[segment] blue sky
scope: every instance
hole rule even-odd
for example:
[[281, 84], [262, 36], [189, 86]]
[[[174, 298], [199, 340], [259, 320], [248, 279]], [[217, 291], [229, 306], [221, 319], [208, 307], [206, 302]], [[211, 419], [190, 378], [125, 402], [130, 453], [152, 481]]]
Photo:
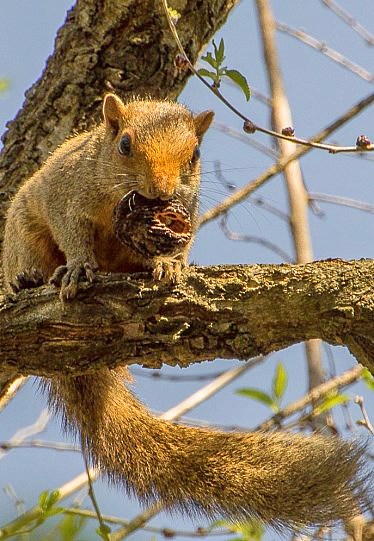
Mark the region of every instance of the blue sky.
[[[298, 135], [309, 137], [336, 118], [353, 104], [373, 91], [373, 86], [315, 51], [285, 35], [278, 34], [280, 61]], [[63, 22], [71, 1], [28, 0], [4, 0], [0, 20], [0, 76], [10, 79], [10, 89], [0, 97], [0, 126], [3, 133], [7, 121], [13, 118], [22, 103], [24, 93], [40, 75], [53, 46], [56, 30]], [[249, 372], [242, 380], [231, 385], [210, 401], [198, 407], [189, 416], [219, 424], [254, 426], [269, 415], [265, 407], [232, 394], [235, 389], [247, 385], [268, 389], [276, 361], [285, 362], [291, 380], [285, 402], [298, 398], [306, 389], [303, 346], [299, 345], [273, 355], [265, 364]], [[341, 257], [348, 258], [373, 257], [373, 215], [352, 209], [320, 203], [324, 218], [309, 214], [315, 258]], [[4, 457], [0, 465], [0, 487], [10, 482], [27, 506], [32, 505], [41, 489], [58, 487], [83, 469], [79, 456], [36, 450], [16, 450]], [[273, 7], [278, 19], [296, 28], [301, 28], [369, 70], [374, 71], [374, 50], [318, 1], [274, 0]], [[305, 181], [310, 191], [344, 196], [374, 204], [374, 154], [365, 160], [352, 156], [313, 152], [301, 161]], [[218, 159], [228, 182], [240, 187], [257, 176], [271, 163], [270, 158], [242, 143], [232, 140], [214, 128], [208, 133], [202, 149], [203, 169], [202, 210], [206, 210], [225, 195], [225, 189], [210, 172]], [[268, 93], [253, 0], [243, 0], [216, 37], [225, 39], [228, 67], [243, 71], [252, 87]], [[191, 258], [201, 265], [224, 263], [281, 263], [278, 255], [258, 245], [227, 241], [216, 222], [200, 230]], [[247, 203], [234, 208], [228, 220], [233, 230], [271, 240], [293, 257], [292, 242], [286, 225], [264, 210]], [[136, 393], [155, 410], [164, 411], [201, 386], [202, 382], [174, 383], [137, 377]], [[45, 404], [35, 385], [28, 384], [2, 416], [2, 440], [10, 437], [18, 428], [32, 423]], [[215, 109], [217, 121], [241, 131], [241, 123], [196, 80], [191, 80], [179, 99], [194, 110]], [[353, 145], [358, 134], [364, 133], [374, 140], [373, 106], [335, 134], [330, 140], [345, 145]], [[107, 490], [105, 483], [98, 483], [98, 496], [104, 512], [131, 518], [138, 506], [113, 489]], [[246, 114], [259, 124], [269, 125], [269, 109], [254, 98], [247, 104], [237, 89], [224, 85], [223, 92]], [[257, 193], [281, 210], [287, 210], [287, 201], [282, 176], [277, 176]], [[354, 2], [345, 0], [339, 3], [374, 33], [373, 0]], [[327, 371], [331, 371], [331, 354], [338, 374], [354, 365], [354, 360], [344, 348], [324, 348], [323, 355]], [[217, 361], [194, 366], [182, 373], [203, 374], [234, 366], [235, 362]], [[358, 384], [350, 393], [364, 394], [369, 415], [374, 419], [374, 395]], [[0, 492], [1, 520], [14, 515], [14, 505]], [[180, 524], [189, 528], [188, 521], [162, 516], [153, 521], [159, 525]], [[52, 421], [43, 438], [62, 439], [58, 424]], [[272, 147], [273, 142], [266, 136], [255, 134], [255, 139]], [[361, 417], [357, 407], [351, 406], [353, 419]], [[165, 373], [181, 374], [181, 370], [165, 367]], [[145, 539], [144, 534], [138, 533], [132, 539]], [[343, 418], [339, 410], [336, 418]]]

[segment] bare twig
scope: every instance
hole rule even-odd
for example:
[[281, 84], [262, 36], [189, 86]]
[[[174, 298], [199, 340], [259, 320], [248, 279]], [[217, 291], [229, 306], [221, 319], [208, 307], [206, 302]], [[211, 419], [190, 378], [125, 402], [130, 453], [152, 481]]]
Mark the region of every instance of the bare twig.
[[328, 151], [330, 153], [353, 152], [374, 151], [374, 144], [367, 144], [365, 148], [354, 146], [341, 146], [322, 144], [315, 141], [292, 136], [288, 136], [282, 133], [273, 131], [258, 125], [242, 113], [227, 100], [216, 86], [212, 86], [205, 78], [201, 76], [190, 61], [180, 40], [174, 24], [170, 15], [167, 0], [161, 0], [162, 4], [169, 26], [179, 50], [193, 74], [212, 92], [219, 98], [222, 103], [244, 121], [244, 127], [246, 124], [251, 126], [251, 134], [255, 131], [259, 131], [268, 135], [302, 145]]
[[100, 531], [102, 538], [106, 541], [110, 541], [109, 534], [109, 529], [107, 525], [106, 525], [102, 516], [101, 511], [96, 498], [93, 486], [93, 479], [91, 475], [90, 469], [87, 458], [87, 454], [83, 448], [82, 453], [84, 461], [87, 476], [88, 484], [88, 495], [92, 503], [97, 519], [99, 523]]
[[364, 367], [360, 365], [356, 365], [351, 369], [338, 376], [332, 378], [309, 391], [306, 395], [287, 406], [267, 420], [256, 427], [256, 430], [268, 430], [273, 427], [279, 425], [280, 421], [293, 414], [305, 408], [307, 405], [312, 404], [319, 400], [327, 394], [344, 386], [346, 386], [360, 379], [364, 370]]
[[[274, 205], [269, 203], [264, 197], [260, 196], [253, 196], [248, 198], [247, 202], [252, 205], [257, 206], [276, 216], [276, 217], [289, 224], [290, 218], [288, 214], [279, 208]], [[224, 175], [220, 165], [220, 161], [214, 161], [215, 174], [217, 179], [226, 189], [228, 193], [234, 193], [238, 189], [236, 185], [230, 182]]]
[[7, 450], [6, 448], [0, 446], [0, 460], [5, 456], [6, 452], [10, 450], [12, 445], [18, 445], [23, 442], [28, 438], [43, 431], [46, 427], [51, 415], [50, 415], [46, 409], [43, 409], [36, 421], [30, 425], [26, 427], [20, 429], [12, 436], [8, 442]]
[[51, 442], [33, 439], [33, 440], [22, 441], [14, 442], [10, 441], [6, 441], [0, 442], [0, 450], [9, 451], [7, 450], [22, 448], [36, 448], [53, 450], [60, 451], [64, 451], [81, 452], [81, 448], [74, 445], [57, 442]]
[[[156, 528], [158, 527], [144, 525], [141, 529], [147, 532], [157, 534], [165, 538], [188, 537], [194, 538], [215, 537], [231, 535], [232, 531], [226, 528], [218, 529], [213, 529], [197, 528], [196, 531], [184, 530], [179, 530], [168, 528]], [[63, 510], [64, 514], [84, 517], [85, 518], [96, 518], [96, 514], [90, 510], [74, 508], [67, 508]], [[130, 521], [123, 519], [109, 515], [101, 515], [104, 521], [113, 524], [127, 526]]]
[[278, 158], [278, 153], [269, 147], [258, 141], [254, 139], [250, 138], [241, 131], [239, 131], [218, 122], [214, 120], [213, 128], [249, 146], [250, 146], [274, 159]]
[[[312, 147], [304, 147], [297, 150], [289, 156], [279, 160], [253, 181], [237, 191], [212, 209], [203, 214], [200, 220], [200, 226], [216, 218], [227, 211], [231, 207], [241, 202], [266, 182], [272, 178], [277, 174], [283, 171], [286, 166], [293, 161], [303, 156], [309, 152]], [[318, 141], [323, 140], [336, 130], [345, 124], [363, 110], [374, 102], [374, 93], [361, 100], [321, 131], [314, 136], [311, 140]]]
[[248, 202], [255, 206], [256, 206], [272, 214], [283, 221], [289, 224], [290, 218], [288, 214], [277, 207], [271, 204], [262, 197], [260, 196], [253, 196], [248, 198]]
[[358, 424], [367, 428], [372, 435], [374, 436], [374, 428], [370, 420], [365, 407], [364, 404], [364, 400], [362, 396], [356, 396], [355, 401], [356, 404], [358, 404], [362, 412], [364, 419], [360, 421], [358, 421]]
[[359, 34], [366, 42], [369, 45], [374, 46], [374, 35], [370, 32], [344, 9], [336, 2], [333, 0], [321, 0], [323, 4], [331, 10], [353, 30]]
[[297, 30], [282, 22], [277, 22], [276, 25], [277, 30], [290, 36], [293, 37], [323, 54], [332, 60], [350, 71], [361, 78], [371, 83], [374, 83], [374, 75], [362, 67], [348, 59], [337, 51], [328, 46], [324, 42], [320, 41], [301, 30]]
[[220, 221], [220, 226], [224, 234], [229, 240], [234, 241], [253, 243], [260, 245], [270, 250], [276, 254], [280, 257], [282, 261], [292, 262], [292, 259], [289, 254], [288, 254], [276, 244], [264, 238], [246, 234], [240, 234], [236, 232], [230, 230], [227, 224], [227, 217], [225, 214]]
[[170, 409], [159, 417], [165, 420], [174, 420], [178, 419], [187, 412], [194, 408], [201, 403], [205, 401], [215, 394], [231, 382], [239, 377], [247, 371], [258, 364], [263, 361], [264, 357], [262, 356], [258, 356], [235, 368], [227, 371], [220, 375], [212, 382], [206, 385], [201, 389], [194, 393], [175, 407]]
[[158, 379], [168, 381], [180, 382], [193, 381], [201, 381], [212, 380], [220, 376], [226, 372], [226, 370], [222, 370], [215, 372], [200, 374], [177, 374], [167, 374], [163, 373], [159, 370], [155, 370], [155, 371], [144, 368], [139, 370], [132, 368], [130, 372], [137, 377], [141, 377], [153, 379]]
[[308, 193], [309, 199], [314, 200], [325, 202], [342, 206], [346, 206], [352, 208], [366, 212], [374, 214], [374, 205], [361, 201], [355, 200], [351, 198], [340, 196], [321, 193]]

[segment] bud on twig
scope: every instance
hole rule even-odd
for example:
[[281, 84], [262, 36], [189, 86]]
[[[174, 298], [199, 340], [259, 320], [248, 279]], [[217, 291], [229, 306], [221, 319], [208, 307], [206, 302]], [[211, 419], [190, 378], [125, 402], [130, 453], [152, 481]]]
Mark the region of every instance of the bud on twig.
[[289, 126], [284, 128], [283, 128], [281, 133], [286, 136], [293, 137], [295, 133], [295, 131], [293, 127]]
[[362, 148], [364, 149], [370, 146], [371, 145], [371, 141], [370, 140], [367, 136], [362, 134], [358, 136], [356, 141], [356, 145], [358, 148]]
[[246, 120], [243, 125], [243, 130], [247, 133], [255, 133], [256, 129], [256, 127], [250, 120]]

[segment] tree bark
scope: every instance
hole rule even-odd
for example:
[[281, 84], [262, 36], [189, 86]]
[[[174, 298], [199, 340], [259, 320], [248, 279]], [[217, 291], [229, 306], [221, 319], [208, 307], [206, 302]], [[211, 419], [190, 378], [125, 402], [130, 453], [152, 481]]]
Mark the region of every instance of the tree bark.
[[330, 260], [301, 265], [276, 265], [191, 267], [186, 271], [180, 284], [174, 287], [156, 286], [146, 275], [132, 276], [115, 275], [100, 277], [95, 284], [85, 286], [77, 300], [63, 305], [52, 287], [5, 297], [0, 306], [0, 368], [42, 376], [88, 373], [104, 366], [113, 368], [119, 364], [139, 363], [148, 367], [159, 367], [163, 364], [186, 366], [194, 362], [213, 359], [217, 357], [242, 359], [278, 350], [309, 338], [321, 338], [332, 344], [346, 345], [361, 363], [374, 372], [374, 294], [372, 286], [374, 260], [349, 261]]

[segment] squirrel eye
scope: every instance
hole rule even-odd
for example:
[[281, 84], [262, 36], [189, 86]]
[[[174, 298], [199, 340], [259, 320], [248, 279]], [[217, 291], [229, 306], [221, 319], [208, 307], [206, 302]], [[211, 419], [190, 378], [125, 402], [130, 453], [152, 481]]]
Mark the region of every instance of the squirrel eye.
[[192, 157], [190, 161], [192, 165], [193, 164], [197, 162], [196, 161], [200, 158], [200, 150], [199, 146], [196, 146], [194, 149]]
[[129, 156], [131, 152], [131, 136], [128, 134], [126, 134], [121, 137], [118, 146], [119, 153], [125, 156]]

